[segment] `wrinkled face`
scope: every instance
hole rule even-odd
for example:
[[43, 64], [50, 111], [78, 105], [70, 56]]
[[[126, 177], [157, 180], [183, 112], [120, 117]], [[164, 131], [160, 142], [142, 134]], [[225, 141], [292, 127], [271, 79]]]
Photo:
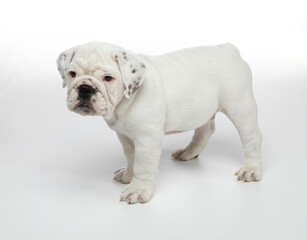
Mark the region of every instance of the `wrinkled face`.
[[88, 54], [76, 56], [67, 67], [65, 79], [67, 86], [67, 103], [68, 109], [82, 115], [97, 115], [104, 116], [112, 113], [117, 102], [118, 92], [123, 92], [121, 81], [120, 74], [114, 63], [113, 63], [108, 59], [103, 59], [97, 52], [93, 51]]
[[145, 65], [134, 56], [121, 49], [112, 45], [108, 45], [99, 43], [89, 43], [68, 50], [62, 53], [57, 60], [58, 69], [63, 79], [63, 87], [67, 86], [67, 105], [68, 109], [82, 115], [92, 115], [107, 116], [112, 114], [116, 106], [120, 101], [124, 95], [128, 98], [136, 91], [144, 80], [145, 72]]
[[[109, 74], [105, 76], [102, 76], [106, 74], [101, 73], [98, 79], [91, 75], [84, 75], [77, 78], [77, 71], [71, 71], [68, 73], [72, 81], [68, 89], [67, 104], [69, 110], [74, 111], [82, 115], [99, 115], [103, 116], [106, 115], [114, 110], [116, 100], [117, 92], [117, 86], [113, 82], [111, 85], [111, 81], [115, 82], [115, 78]], [[99, 78], [103, 80], [98, 81]]]

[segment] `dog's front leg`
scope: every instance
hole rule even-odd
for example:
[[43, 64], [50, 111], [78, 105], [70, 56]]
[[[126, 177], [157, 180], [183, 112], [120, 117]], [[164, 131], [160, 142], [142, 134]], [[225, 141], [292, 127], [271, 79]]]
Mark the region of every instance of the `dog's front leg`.
[[131, 182], [123, 191], [121, 195], [121, 201], [125, 201], [131, 204], [138, 203], [144, 203], [148, 202], [151, 198], [153, 194], [155, 177], [156, 177], [158, 169], [158, 164], [160, 159], [161, 151], [162, 134], [158, 134], [155, 136], [154, 134], [150, 136], [139, 136], [134, 139], [135, 153], [135, 158], [133, 168], [133, 178]]
[[134, 145], [133, 140], [122, 134], [117, 132], [118, 139], [119, 139], [123, 147], [124, 153], [127, 160], [127, 166], [128, 167], [119, 169], [113, 174], [115, 174], [114, 181], [119, 182], [123, 184], [127, 184], [131, 182], [133, 175], [133, 164], [135, 155], [134, 152]]

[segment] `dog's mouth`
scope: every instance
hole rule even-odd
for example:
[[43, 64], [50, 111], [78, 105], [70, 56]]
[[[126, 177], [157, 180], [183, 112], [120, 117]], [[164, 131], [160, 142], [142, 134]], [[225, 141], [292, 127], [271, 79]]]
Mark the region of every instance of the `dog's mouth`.
[[85, 113], [91, 113], [89, 112], [94, 111], [93, 107], [89, 105], [85, 104], [79, 104], [75, 107], [77, 108]]
[[94, 109], [93, 105], [90, 100], [90, 99], [79, 97], [78, 98], [78, 103], [75, 107], [74, 111], [83, 115], [95, 115], [96, 113], [95, 109]]

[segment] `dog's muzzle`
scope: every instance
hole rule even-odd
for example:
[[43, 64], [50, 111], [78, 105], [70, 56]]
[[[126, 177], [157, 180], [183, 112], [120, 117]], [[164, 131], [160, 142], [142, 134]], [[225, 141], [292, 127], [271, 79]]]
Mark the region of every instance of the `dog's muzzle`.
[[91, 86], [86, 84], [83, 84], [78, 87], [78, 96], [79, 94], [78, 100], [79, 102], [77, 106], [75, 106], [81, 110], [86, 113], [87, 112], [91, 112], [89, 111], [93, 110], [93, 106], [91, 102], [91, 97], [95, 94], [96, 90], [92, 87]]
[[104, 116], [105, 115], [112, 110], [112, 104], [110, 105], [108, 97], [107, 91], [103, 85], [99, 81], [94, 78], [90, 76], [83, 76], [74, 80], [70, 85], [68, 89], [68, 93], [67, 104], [69, 109], [82, 115], [100, 115]]

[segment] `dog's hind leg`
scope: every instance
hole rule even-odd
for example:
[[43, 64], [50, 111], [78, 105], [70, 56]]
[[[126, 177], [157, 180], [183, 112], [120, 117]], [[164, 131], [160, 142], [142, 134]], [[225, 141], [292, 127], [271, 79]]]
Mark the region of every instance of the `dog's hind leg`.
[[247, 94], [234, 103], [231, 103], [224, 106], [225, 111], [224, 112], [233, 123], [238, 131], [244, 148], [245, 158], [243, 162], [243, 166], [236, 172], [237, 179], [245, 182], [256, 181], [261, 180], [261, 147], [262, 137], [258, 126], [257, 113], [257, 108], [256, 103], [252, 94]]
[[200, 127], [196, 129], [195, 130], [194, 135], [191, 142], [184, 148], [183, 149], [179, 149], [172, 153], [172, 157], [176, 159], [181, 161], [185, 161], [193, 159], [198, 157], [199, 153], [204, 149], [210, 137], [214, 132], [215, 130], [215, 126], [214, 117], [207, 122], [207, 123]]

